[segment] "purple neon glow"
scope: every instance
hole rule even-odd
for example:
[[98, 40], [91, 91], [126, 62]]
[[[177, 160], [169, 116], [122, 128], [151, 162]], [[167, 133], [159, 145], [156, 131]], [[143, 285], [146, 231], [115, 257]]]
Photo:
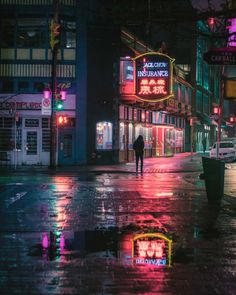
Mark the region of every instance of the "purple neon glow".
[[63, 232], [60, 237], [60, 250], [63, 250], [65, 246], [65, 238]]
[[66, 100], [66, 94], [67, 94], [65, 90], [61, 90], [60, 92], [61, 98], [61, 100]]
[[236, 38], [235, 34], [232, 33], [236, 33], [236, 18], [233, 19], [230, 19], [230, 25], [228, 27], [229, 34], [234, 34], [232, 35], [228, 38], [228, 46], [236, 46]]
[[43, 234], [42, 241], [42, 247], [45, 249], [47, 249], [49, 245], [48, 236], [47, 234]]

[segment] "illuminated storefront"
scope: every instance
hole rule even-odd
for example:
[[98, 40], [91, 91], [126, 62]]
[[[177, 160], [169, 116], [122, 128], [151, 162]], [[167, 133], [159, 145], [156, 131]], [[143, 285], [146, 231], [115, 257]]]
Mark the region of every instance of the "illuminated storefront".
[[185, 152], [185, 136], [186, 120], [191, 113], [190, 100], [190, 93], [186, 87], [190, 88], [190, 84], [185, 87], [183, 80], [179, 81], [173, 74], [173, 65], [174, 59], [164, 54], [152, 52], [140, 55], [132, 59], [127, 57], [120, 60], [120, 95], [121, 103], [119, 107], [119, 161], [131, 161], [135, 158], [132, 148], [132, 144], [137, 137], [141, 134], [145, 142], [145, 157], [161, 157], [172, 156], [176, 153]]
[[[0, 122], [0, 150], [7, 150], [10, 160], [10, 164], [15, 166], [26, 165], [48, 165], [49, 161], [50, 145], [50, 115], [42, 114], [42, 104], [43, 94], [19, 94], [12, 97], [9, 94], [9, 99], [4, 102], [0, 102], [0, 111], [1, 115]], [[67, 162], [68, 164], [73, 163], [75, 155], [74, 143], [75, 129], [75, 95], [69, 94], [66, 101], [64, 101], [64, 109], [57, 113], [57, 150], [59, 163]], [[64, 119], [61, 123], [59, 116]]]

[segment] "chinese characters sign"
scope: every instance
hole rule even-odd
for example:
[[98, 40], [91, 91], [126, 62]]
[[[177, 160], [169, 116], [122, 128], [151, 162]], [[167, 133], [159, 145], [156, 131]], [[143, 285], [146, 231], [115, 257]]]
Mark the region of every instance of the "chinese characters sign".
[[133, 256], [134, 260], [137, 264], [164, 265], [169, 265], [170, 267], [171, 261], [171, 251], [172, 241], [162, 234], [154, 233], [147, 233], [149, 234], [145, 234], [137, 235], [133, 240]]
[[146, 53], [134, 58], [135, 64], [135, 94], [140, 100], [151, 102], [155, 102], [170, 98], [174, 96], [173, 91], [173, 64], [174, 60], [167, 55], [156, 52]]

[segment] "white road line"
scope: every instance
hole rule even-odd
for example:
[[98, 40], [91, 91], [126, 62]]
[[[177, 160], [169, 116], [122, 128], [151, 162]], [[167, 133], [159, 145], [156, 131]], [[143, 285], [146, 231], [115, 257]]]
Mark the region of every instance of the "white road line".
[[26, 192], [19, 192], [18, 194], [17, 192], [15, 196], [10, 198], [10, 200], [7, 200], [6, 203], [7, 203], [6, 206], [7, 208], [20, 199], [28, 193]]

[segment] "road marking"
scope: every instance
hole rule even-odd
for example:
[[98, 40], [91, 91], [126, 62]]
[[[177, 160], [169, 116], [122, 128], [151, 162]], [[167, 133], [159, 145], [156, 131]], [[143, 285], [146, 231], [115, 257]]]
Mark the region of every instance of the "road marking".
[[15, 197], [11, 197], [9, 201], [8, 199], [6, 202], [7, 204], [6, 206], [7, 208], [20, 199], [28, 193], [26, 192], [18, 192], [20, 193], [16, 193]]

